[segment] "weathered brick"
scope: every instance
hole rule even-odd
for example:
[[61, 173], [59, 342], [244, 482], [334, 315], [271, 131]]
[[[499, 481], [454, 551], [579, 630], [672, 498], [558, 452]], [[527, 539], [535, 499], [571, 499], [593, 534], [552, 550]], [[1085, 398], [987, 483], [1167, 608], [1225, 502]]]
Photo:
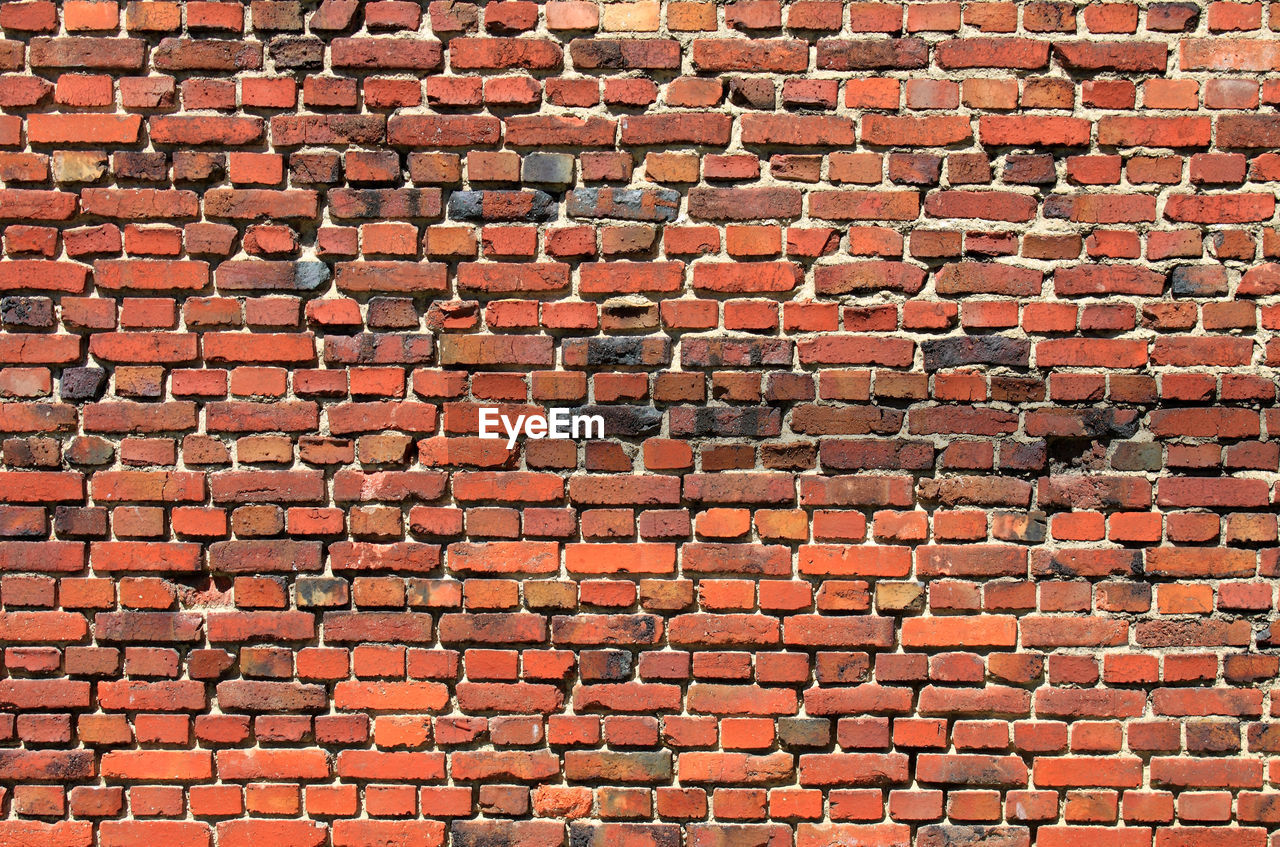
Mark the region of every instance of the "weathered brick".
[[[1276, 385], [1280, 238], [1275, 231], [1280, 48], [1261, 3], [849, 3], [815, 0], [433, 3], [24, 0], [0, 5], [0, 221], [0, 503], [1, 775], [9, 806], [0, 847], [328, 845], [890, 845], [894, 847], [1263, 844], [1280, 815], [1266, 797], [1274, 739], [1264, 682], [1274, 676]], [[605, 420], [602, 439], [479, 438], [483, 408], [536, 417], [553, 407]]]

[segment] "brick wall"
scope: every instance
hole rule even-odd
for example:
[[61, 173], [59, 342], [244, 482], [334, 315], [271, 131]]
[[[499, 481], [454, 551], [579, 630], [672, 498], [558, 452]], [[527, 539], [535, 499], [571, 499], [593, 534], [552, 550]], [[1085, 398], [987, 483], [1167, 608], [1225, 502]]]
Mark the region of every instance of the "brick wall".
[[[1274, 190], [1280, 175], [1280, 7], [1258, 2], [787, 2], [129, 2], [72, 0], [0, 4], [0, 365], [0, 642], [0, 847], [498, 847], [908, 847], [1264, 847], [1280, 820], [1280, 708], [1271, 698], [1277, 540], [1279, 263]], [[481, 406], [516, 414], [563, 406], [606, 417], [606, 440], [499, 442], [476, 437]]]

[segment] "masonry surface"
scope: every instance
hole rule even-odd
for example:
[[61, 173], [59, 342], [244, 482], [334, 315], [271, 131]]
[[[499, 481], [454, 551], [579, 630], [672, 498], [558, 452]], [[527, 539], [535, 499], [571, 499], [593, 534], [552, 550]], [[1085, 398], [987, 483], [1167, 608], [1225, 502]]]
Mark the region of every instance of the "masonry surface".
[[[1280, 819], [1276, 607], [1280, 268], [1274, 192], [1280, 173], [1280, 6], [1263, 3], [795, 2], [127, 2], [0, 3], [0, 603], [0, 847], [910, 847], [1278, 847]], [[603, 441], [478, 439], [481, 406], [513, 416], [557, 407], [606, 418]]]

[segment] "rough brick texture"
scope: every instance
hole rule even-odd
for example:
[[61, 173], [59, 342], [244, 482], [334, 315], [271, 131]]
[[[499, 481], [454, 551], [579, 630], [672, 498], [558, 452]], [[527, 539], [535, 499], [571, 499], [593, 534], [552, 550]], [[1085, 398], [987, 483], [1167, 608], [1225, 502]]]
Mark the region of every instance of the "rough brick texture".
[[[1265, 847], [1280, 822], [1276, 607], [1279, 328], [1280, 6], [1256, 2], [844, 2], [837, 0], [462, 2], [135, 2], [0, 3], [0, 434], [0, 642], [0, 847], [553, 847]], [[477, 438], [479, 407], [585, 409], [607, 418], [605, 440], [504, 443]]]

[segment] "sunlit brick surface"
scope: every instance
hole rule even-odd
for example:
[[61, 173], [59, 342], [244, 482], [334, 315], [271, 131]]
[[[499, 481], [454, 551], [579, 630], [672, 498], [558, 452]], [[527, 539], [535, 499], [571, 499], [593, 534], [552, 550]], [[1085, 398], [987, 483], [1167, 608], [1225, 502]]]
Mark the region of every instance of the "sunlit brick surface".
[[[1272, 699], [1280, 413], [1275, 408], [1280, 290], [1274, 187], [1280, 178], [1280, 8], [1264, 2], [788, 2], [128, 2], [0, 2], [0, 434], [1, 847], [1266, 847], [1280, 819], [1280, 729]], [[515, 416], [557, 407], [606, 418], [604, 441], [478, 439], [481, 407]]]

